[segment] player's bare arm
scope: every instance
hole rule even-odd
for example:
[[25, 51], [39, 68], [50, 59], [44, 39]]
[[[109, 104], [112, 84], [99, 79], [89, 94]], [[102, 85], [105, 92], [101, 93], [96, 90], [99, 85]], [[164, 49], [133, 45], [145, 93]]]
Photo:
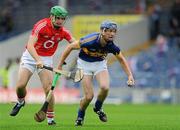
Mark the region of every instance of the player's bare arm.
[[34, 45], [37, 41], [38, 38], [34, 35], [31, 35], [29, 38], [27, 46], [27, 49], [28, 51], [31, 55], [36, 61], [36, 63], [37, 67], [42, 68], [43, 66], [43, 62], [41, 60], [34, 47]]
[[74, 42], [68, 45], [65, 49], [60, 58], [58, 65], [58, 69], [60, 69], [61, 71], [62, 67], [62, 66], [68, 56], [72, 50], [77, 49], [81, 48], [80, 47], [79, 41], [74, 41]]
[[129, 86], [133, 86], [135, 83], [132, 73], [126, 60], [122, 53], [121, 52], [117, 55], [116, 56], [116, 57], [120, 63], [123, 69], [124, 70], [128, 77], [128, 79], [127, 83]]
[[68, 42], [71, 43], [75, 42], [75, 38], [74, 37]]

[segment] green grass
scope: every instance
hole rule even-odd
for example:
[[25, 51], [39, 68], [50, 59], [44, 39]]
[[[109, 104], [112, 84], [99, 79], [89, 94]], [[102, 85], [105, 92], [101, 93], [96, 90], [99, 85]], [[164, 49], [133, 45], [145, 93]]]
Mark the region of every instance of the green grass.
[[104, 109], [108, 116], [108, 122], [104, 123], [100, 122], [96, 114], [92, 110], [92, 105], [87, 109], [85, 121], [83, 127], [75, 127], [74, 124], [77, 112], [78, 104], [74, 105], [68, 105], [56, 104], [55, 108], [56, 112], [56, 118], [57, 126], [47, 126], [46, 121], [39, 123], [35, 122], [33, 118], [34, 113], [41, 107], [41, 105], [27, 104], [20, 112], [16, 117], [10, 117], [8, 112], [12, 109], [12, 104], [0, 104], [0, 130], [78, 130], [134, 130], [180, 130], [180, 105], [150, 104], [152, 105], [133, 105], [129, 104], [115, 105], [104, 105]]

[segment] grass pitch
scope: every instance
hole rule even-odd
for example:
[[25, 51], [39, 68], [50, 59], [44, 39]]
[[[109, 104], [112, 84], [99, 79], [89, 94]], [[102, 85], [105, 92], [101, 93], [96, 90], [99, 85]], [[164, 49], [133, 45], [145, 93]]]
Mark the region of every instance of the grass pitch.
[[104, 105], [104, 110], [107, 114], [108, 118], [108, 122], [104, 123], [100, 122], [97, 116], [92, 109], [92, 104], [88, 107], [84, 124], [82, 127], [75, 127], [74, 123], [77, 114], [78, 104], [72, 105], [56, 104], [55, 109], [56, 113], [56, 117], [55, 117], [57, 124], [56, 126], [48, 126], [46, 121], [39, 123], [35, 122], [33, 118], [35, 112], [37, 112], [41, 106], [40, 104], [27, 104], [20, 112], [16, 117], [10, 117], [9, 112], [13, 106], [12, 104], [0, 104], [0, 130], [78, 130], [76, 129], [83, 130], [180, 130], [180, 105], [150, 104], [152, 105], [133, 105], [129, 104], [115, 105]]

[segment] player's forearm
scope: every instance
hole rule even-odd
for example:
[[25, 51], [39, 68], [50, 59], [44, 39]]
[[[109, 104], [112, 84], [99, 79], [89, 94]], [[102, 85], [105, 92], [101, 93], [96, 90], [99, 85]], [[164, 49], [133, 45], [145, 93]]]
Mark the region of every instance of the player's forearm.
[[131, 78], [132, 76], [133, 78], [132, 73], [126, 60], [124, 58], [121, 62], [121, 65], [123, 69], [129, 78], [131, 75]]
[[132, 73], [128, 64], [126, 60], [122, 54], [120, 54], [116, 56], [120, 63], [123, 69], [129, 78], [130, 75], [132, 78]]
[[40, 58], [35, 49], [33, 45], [28, 45], [27, 48], [28, 51], [35, 60], [35, 61], [39, 61], [40, 59]]
[[58, 69], [62, 69], [62, 66], [68, 56], [72, 50], [72, 48], [71, 47], [67, 47], [62, 54], [59, 61], [58, 65]]
[[36, 61], [40, 61], [40, 58], [36, 51], [34, 47], [35, 42], [36, 44], [37, 38], [36, 36], [32, 36], [32, 34], [29, 38], [27, 46], [27, 49], [28, 51], [35, 60]]
[[72, 43], [76, 41], [74, 37], [68, 42], [71, 43]]
[[79, 43], [79, 41], [74, 41], [74, 42], [68, 45], [65, 49], [60, 58], [58, 66], [58, 69], [62, 69], [62, 66], [68, 56], [71, 52], [71, 51], [75, 49], [79, 49], [80, 48]]

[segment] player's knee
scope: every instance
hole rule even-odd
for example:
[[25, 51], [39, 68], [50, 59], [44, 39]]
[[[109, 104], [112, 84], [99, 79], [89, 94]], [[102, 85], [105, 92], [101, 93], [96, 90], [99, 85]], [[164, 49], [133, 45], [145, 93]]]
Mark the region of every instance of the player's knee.
[[87, 102], [91, 102], [94, 96], [93, 94], [89, 94], [85, 96], [85, 98]]

